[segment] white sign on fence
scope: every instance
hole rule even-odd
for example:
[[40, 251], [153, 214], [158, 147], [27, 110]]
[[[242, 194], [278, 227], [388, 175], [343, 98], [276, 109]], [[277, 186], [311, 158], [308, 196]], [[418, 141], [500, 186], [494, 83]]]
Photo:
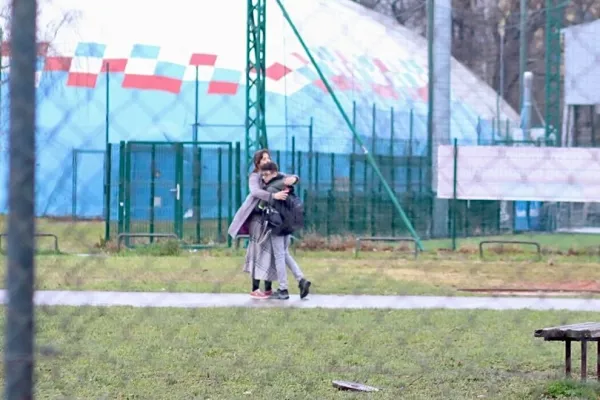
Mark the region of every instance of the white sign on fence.
[[597, 39], [600, 34], [600, 20], [587, 23], [576, 25], [563, 29], [565, 46], [564, 55], [564, 83], [565, 103], [571, 105], [593, 105], [600, 104], [600, 68], [597, 67], [600, 60], [600, 41]]
[[[518, 147], [498, 146], [458, 146], [456, 194], [457, 199], [486, 200], [576, 202], [600, 202], [600, 149], [583, 148]], [[450, 145], [440, 145], [438, 151], [438, 162], [437, 197], [447, 199], [454, 198], [454, 147]]]

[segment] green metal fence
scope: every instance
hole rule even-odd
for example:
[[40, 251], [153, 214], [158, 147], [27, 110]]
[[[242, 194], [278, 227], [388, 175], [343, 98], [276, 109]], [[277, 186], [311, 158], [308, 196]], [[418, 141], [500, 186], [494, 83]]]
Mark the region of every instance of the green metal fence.
[[[115, 238], [118, 233], [172, 233], [189, 243], [204, 245], [232, 244], [226, 230], [247, 192], [248, 167], [244, 163], [239, 142], [184, 142], [176, 143], [135, 141], [110, 144], [107, 168], [111, 171], [108, 190], [109, 218], [107, 225], [107, 238]], [[343, 235], [407, 235], [406, 229], [364, 155], [296, 151], [292, 144], [292, 152], [274, 151], [272, 155], [275, 161], [288, 160], [289, 168], [284, 171], [300, 176], [298, 191], [305, 203], [306, 221], [305, 233], [314, 233], [322, 236]], [[405, 145], [406, 155], [376, 155], [376, 162], [420, 235], [425, 238], [430, 236], [432, 194], [427, 179], [429, 172], [426, 156], [410, 154], [411, 145]], [[452, 210], [456, 210], [456, 217], [448, 215], [448, 223], [457, 222], [454, 231], [459, 236], [495, 234], [500, 230], [500, 202], [490, 201], [457, 201]]]
[[192, 243], [203, 244], [227, 242], [226, 229], [241, 198], [238, 172], [241, 168], [240, 143], [224, 142], [181, 142], [175, 143], [134, 141], [110, 145], [110, 178], [107, 202], [110, 206], [110, 217], [107, 226], [107, 238], [113, 238], [119, 233], [174, 233], [180, 238]]

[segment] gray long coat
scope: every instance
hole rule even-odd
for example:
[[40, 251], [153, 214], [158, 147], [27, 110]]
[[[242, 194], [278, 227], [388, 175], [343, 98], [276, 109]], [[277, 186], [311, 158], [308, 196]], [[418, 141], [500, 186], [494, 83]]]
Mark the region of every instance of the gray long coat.
[[256, 208], [261, 199], [270, 203], [272, 200], [272, 194], [264, 189], [264, 184], [258, 173], [254, 172], [250, 174], [249, 181], [249, 193], [245, 200], [234, 216], [228, 230], [228, 234], [235, 239], [241, 231], [244, 233], [249, 233], [249, 229], [247, 224], [249, 224], [249, 217]]

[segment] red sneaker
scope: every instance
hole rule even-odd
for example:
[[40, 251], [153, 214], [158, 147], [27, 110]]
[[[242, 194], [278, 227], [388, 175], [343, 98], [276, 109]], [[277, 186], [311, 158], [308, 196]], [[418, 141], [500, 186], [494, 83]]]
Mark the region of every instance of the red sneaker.
[[256, 290], [250, 293], [250, 295], [252, 298], [259, 299], [267, 299], [269, 296], [264, 293], [259, 289]]
[[268, 297], [272, 295], [274, 293], [272, 292], [274, 291], [271, 290], [263, 292], [266, 297]]

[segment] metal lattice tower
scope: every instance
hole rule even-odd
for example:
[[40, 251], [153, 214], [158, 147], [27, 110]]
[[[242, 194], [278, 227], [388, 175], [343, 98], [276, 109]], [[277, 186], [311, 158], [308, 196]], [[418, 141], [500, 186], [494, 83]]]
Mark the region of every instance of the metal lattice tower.
[[560, 132], [561, 124], [561, 93], [560, 89], [561, 81], [561, 30], [563, 23], [563, 16], [565, 4], [563, 0], [546, 0], [545, 53], [545, 117], [546, 121], [545, 134], [547, 140], [553, 135], [555, 139], [555, 145], [560, 146], [561, 140]]
[[266, 0], [247, 0], [247, 51], [246, 74], [246, 109], [245, 132], [246, 158], [249, 163], [254, 152], [260, 148], [268, 148], [265, 114], [265, 72], [266, 68], [265, 61], [266, 23]]

